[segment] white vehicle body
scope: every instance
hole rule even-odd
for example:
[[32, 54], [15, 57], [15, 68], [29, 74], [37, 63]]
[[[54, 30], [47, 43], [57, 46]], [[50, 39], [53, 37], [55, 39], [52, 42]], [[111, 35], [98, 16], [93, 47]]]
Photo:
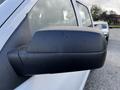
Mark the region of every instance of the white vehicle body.
[[[14, 89], [17, 90], [83, 90], [84, 86], [90, 72], [90, 70], [86, 71], [83, 71], [67, 73], [57, 74], [38, 75], [36, 75], [30, 78]], [[27, 12], [28, 13], [38, 0], [5, 0], [0, 6], [0, 38], [0, 50], [2, 50], [2, 49], [10, 37], [15, 31], [16, 29], [26, 16]], [[76, 4], [76, 0], [72, 0], [73, 4], [77, 14], [78, 14], [77, 9], [78, 9]], [[79, 15], [77, 15], [78, 21], [79, 26], [83, 26], [82, 25], [81, 19]], [[106, 28], [105, 30], [102, 30], [106, 32], [107, 32]], [[92, 20], [92, 17], [91, 18]]]
[[100, 29], [100, 31], [101, 29], [104, 34], [106, 38], [107, 37], [109, 36], [109, 26], [107, 22], [103, 21], [95, 21], [94, 24], [94, 26]]

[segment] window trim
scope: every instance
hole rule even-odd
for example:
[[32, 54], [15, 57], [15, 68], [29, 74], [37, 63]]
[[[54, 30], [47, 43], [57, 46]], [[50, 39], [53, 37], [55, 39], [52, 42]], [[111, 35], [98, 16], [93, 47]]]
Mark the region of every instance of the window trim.
[[[6, 1], [8, 0], [4, 1], [1, 5], [0, 3], [0, 13], [2, 13], [2, 16], [0, 18], [1, 22], [0, 20], [0, 29], [4, 24], [13, 14], [25, 0], [21, 0], [18, 2], [18, 0], [14, 1], [8, 1], [10, 0]], [[9, 11], [10, 12], [4, 13], [3, 12], [7, 9], [8, 9], [11, 8]], [[16, 4], [14, 6], [12, 5], [12, 8], [11, 5], [11, 4]], [[4, 16], [4, 17], [3, 18], [3, 16]], [[17, 3], [16, 3], [16, 2], [17, 2]]]
[[28, 1], [30, 0], [26, 0], [21, 4], [23, 5], [20, 5], [18, 9], [9, 17], [11, 18], [8, 18], [8, 19], [3, 25], [0, 29], [0, 39], [1, 37], [0, 42], [1, 42], [0, 45], [0, 52], [4, 46], [13, 33], [15, 32], [17, 27], [19, 27], [20, 23], [23, 21], [26, 16], [26, 15], [30, 10], [32, 7], [38, 0], [32, 0]]
[[[82, 5], [85, 7], [86, 7], [86, 8], [88, 11], [91, 23], [91, 25], [87, 27], [93, 27], [93, 21], [92, 17], [90, 13], [90, 11], [87, 6], [78, 1], [75, 2]], [[78, 7], [78, 9], [79, 9], [79, 8]]]
[[79, 25], [79, 20], [78, 22], [77, 12], [75, 8], [73, 0], [70, 0], [74, 13], [76, 19], [76, 23], [78, 27]]
[[0, 5], [5, 1], [5, 0], [1, 1], [0, 0]]

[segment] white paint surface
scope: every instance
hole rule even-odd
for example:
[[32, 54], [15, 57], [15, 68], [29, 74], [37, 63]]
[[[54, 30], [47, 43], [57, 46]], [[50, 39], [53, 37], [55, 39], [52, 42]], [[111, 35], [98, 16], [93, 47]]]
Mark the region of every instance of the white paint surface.
[[81, 71], [79, 72], [68, 73], [56, 74], [52, 74], [42, 75], [38, 75], [34, 76], [25, 82], [17, 88], [14, 90], [83, 90], [84, 86], [88, 76], [89, 72], [90, 71]]

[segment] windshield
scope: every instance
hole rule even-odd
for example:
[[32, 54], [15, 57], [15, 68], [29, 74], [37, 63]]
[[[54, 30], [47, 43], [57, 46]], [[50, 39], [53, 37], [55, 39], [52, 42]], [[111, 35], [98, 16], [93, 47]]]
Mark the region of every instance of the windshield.
[[98, 27], [102, 29], [107, 29], [107, 24], [94, 24], [95, 27]]
[[29, 22], [32, 29], [33, 30], [39, 29], [52, 26], [77, 26], [76, 20], [73, 8], [70, 0], [39, 0], [37, 3], [32, 9], [28, 15]]
[[105, 24], [103, 24], [101, 25], [102, 29], [106, 29], [107, 27], [107, 25]]

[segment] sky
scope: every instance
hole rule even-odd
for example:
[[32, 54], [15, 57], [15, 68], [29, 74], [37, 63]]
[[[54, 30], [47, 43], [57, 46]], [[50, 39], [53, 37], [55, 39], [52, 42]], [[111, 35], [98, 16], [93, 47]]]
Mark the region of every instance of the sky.
[[112, 10], [116, 11], [116, 13], [120, 14], [120, 0], [82, 0], [82, 2], [84, 2], [88, 4], [90, 6], [94, 4], [96, 4], [102, 8], [102, 9], [107, 10]]

